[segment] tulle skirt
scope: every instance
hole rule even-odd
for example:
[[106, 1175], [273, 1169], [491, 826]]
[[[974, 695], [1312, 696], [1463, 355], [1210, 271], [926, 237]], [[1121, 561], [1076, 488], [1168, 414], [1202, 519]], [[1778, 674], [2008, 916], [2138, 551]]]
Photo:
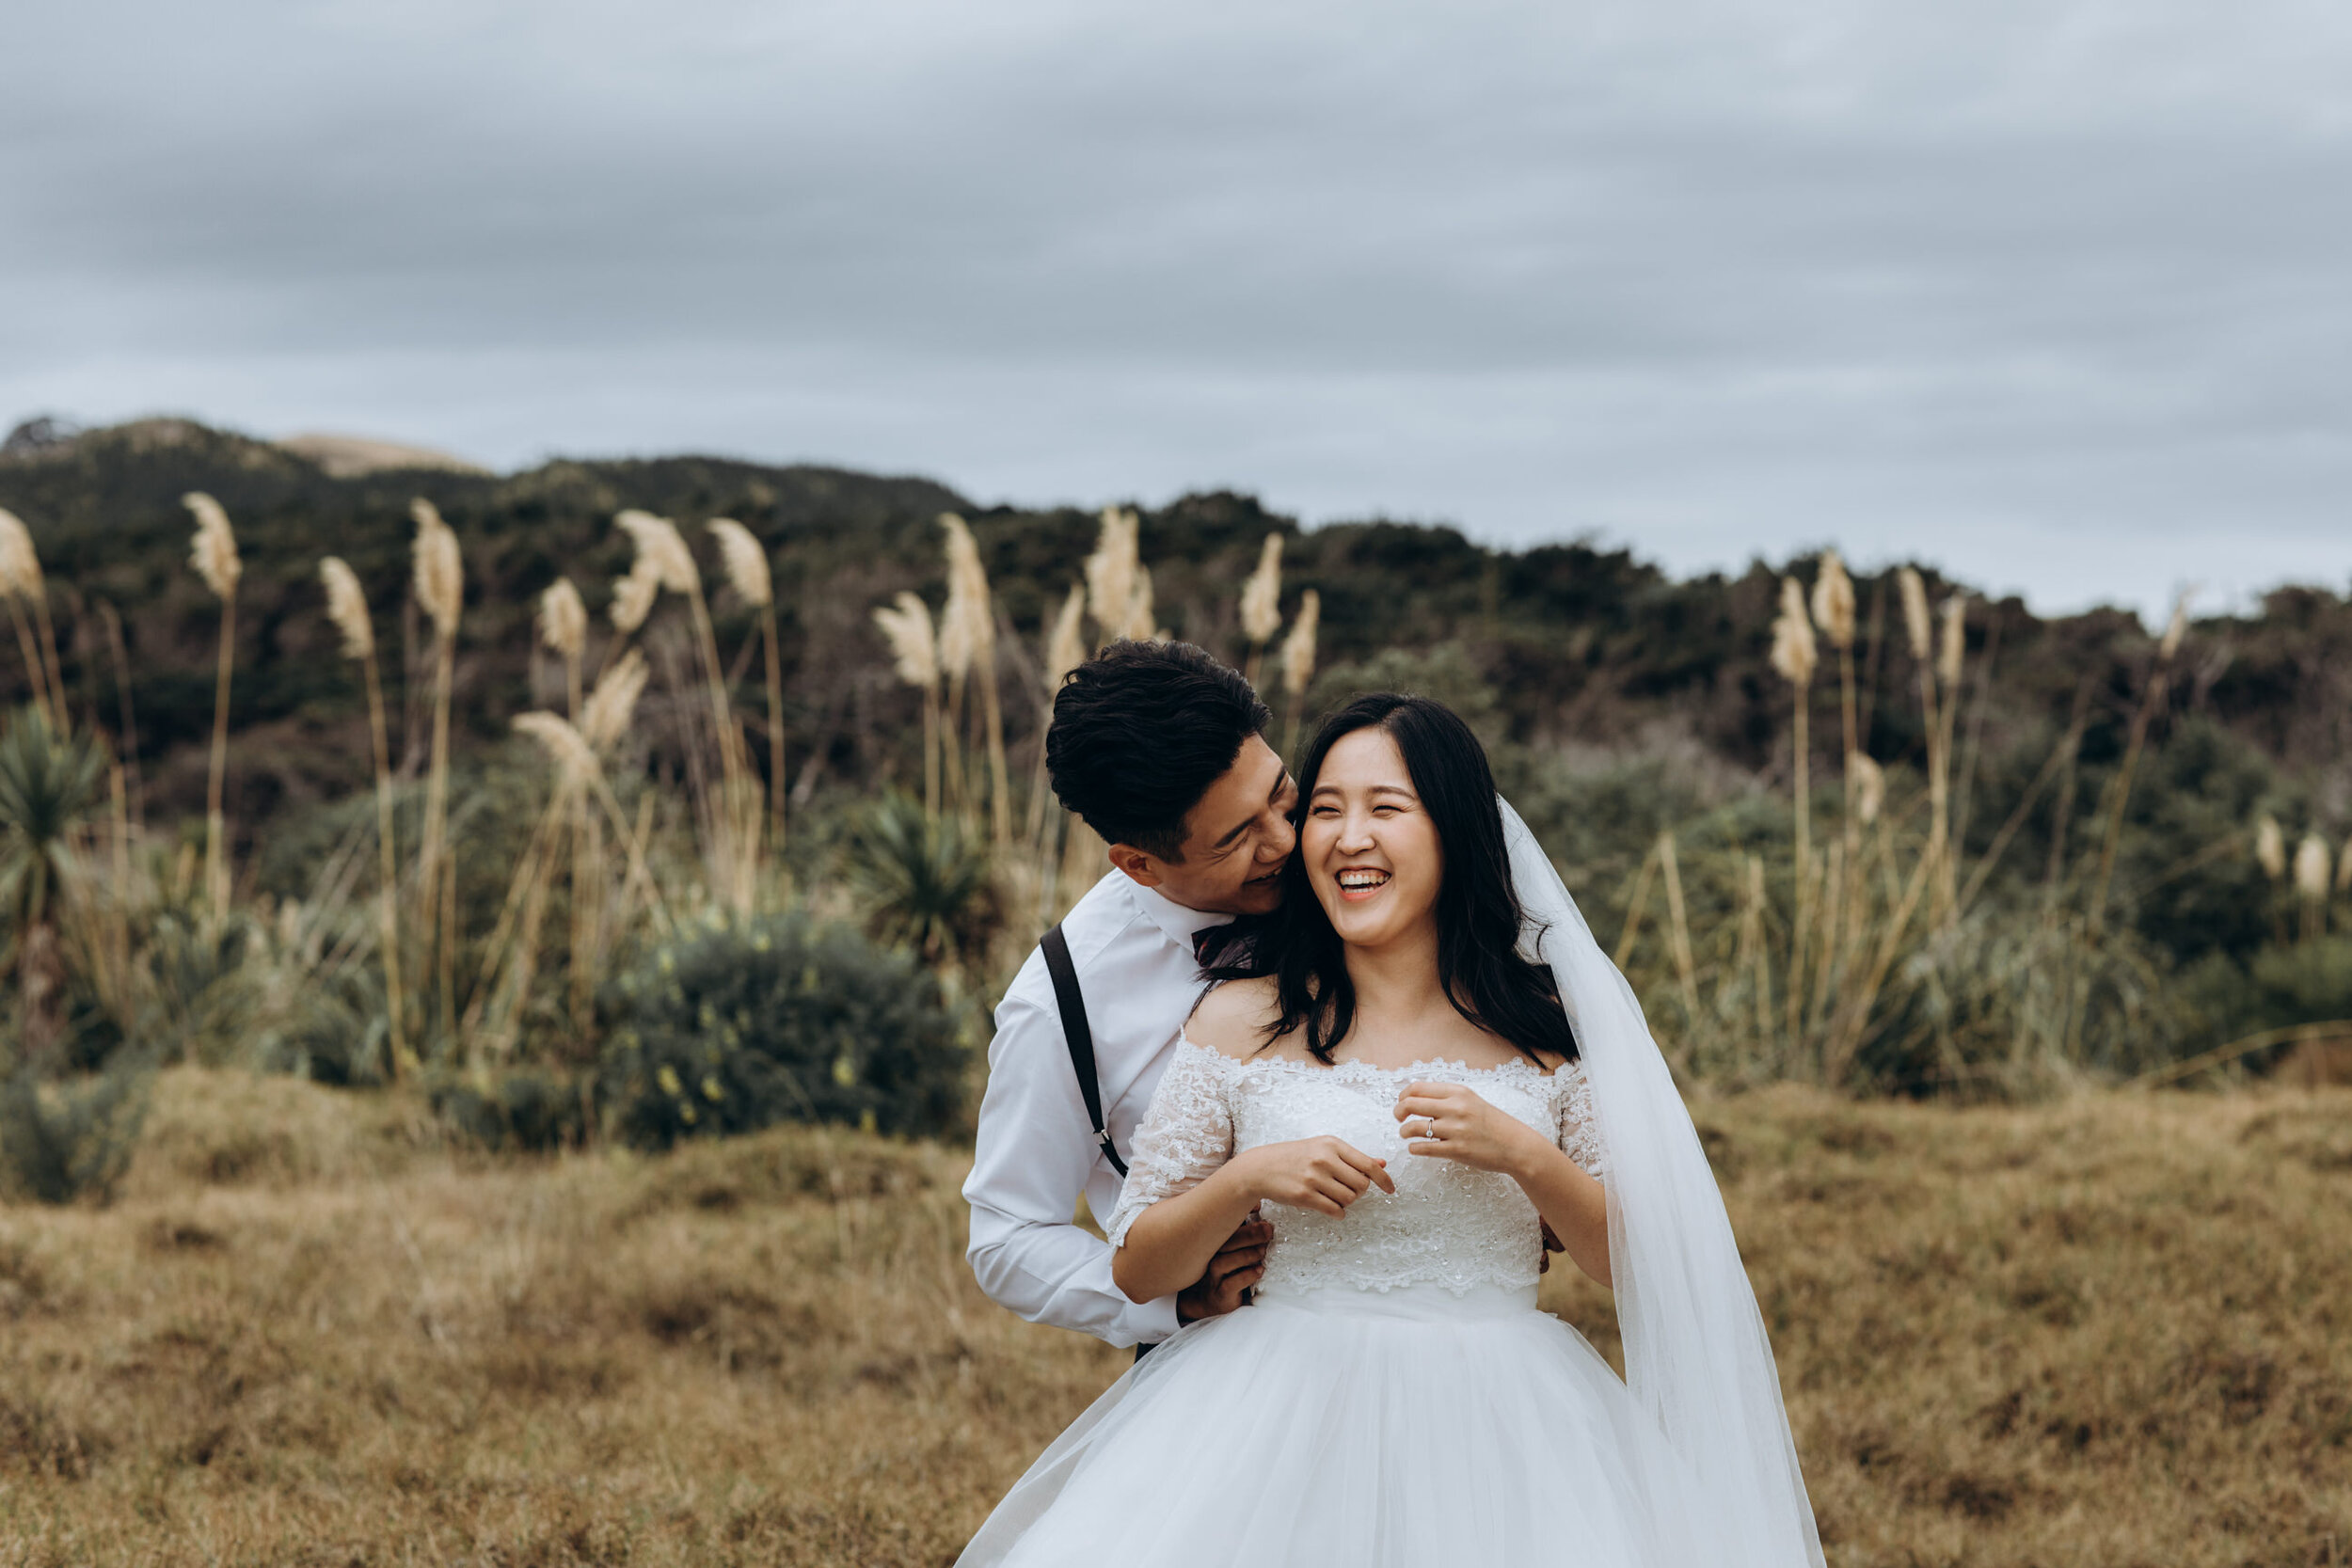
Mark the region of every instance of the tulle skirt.
[[1578, 1568], [1693, 1568], [1735, 1556], [1711, 1540], [1713, 1523], [1680, 1464], [1602, 1357], [1573, 1329], [1534, 1307], [1534, 1291], [1491, 1288], [1464, 1297], [1434, 1286], [1384, 1292], [1331, 1289], [1276, 1298], [1186, 1327], [1122, 1376], [1054, 1443], [993, 1513], [959, 1561], [965, 1568], [1380, 1568], [1574, 1564]]

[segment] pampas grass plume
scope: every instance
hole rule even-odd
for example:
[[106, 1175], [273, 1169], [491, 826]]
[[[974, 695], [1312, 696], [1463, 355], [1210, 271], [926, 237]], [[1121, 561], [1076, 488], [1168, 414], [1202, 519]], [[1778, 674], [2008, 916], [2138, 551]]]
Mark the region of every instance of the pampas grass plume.
[[1265, 537], [1257, 567], [1245, 581], [1240, 603], [1240, 619], [1246, 639], [1253, 644], [1263, 644], [1271, 641], [1279, 630], [1280, 566], [1283, 544], [1282, 534], [1274, 531]]
[[1291, 631], [1281, 647], [1281, 677], [1284, 689], [1294, 699], [1303, 697], [1314, 674], [1320, 611], [1319, 591], [1309, 589], [1304, 594]]
[[413, 543], [414, 590], [419, 602], [432, 620], [437, 636], [446, 640], [454, 636], [463, 603], [463, 564], [456, 538], [433, 503], [420, 497], [412, 501], [411, 514], [418, 529]]
[[1088, 594], [1083, 586], [1073, 586], [1057, 617], [1048, 642], [1046, 669], [1048, 693], [1057, 692], [1070, 673], [1085, 660], [1088, 651], [1083, 639], [1083, 622]]
[[878, 608], [871, 613], [891, 647], [900, 681], [925, 690], [935, 690], [940, 679], [940, 661], [930, 614], [924, 601], [911, 591], [898, 594], [894, 606]]
[[943, 607], [937, 626], [935, 655], [941, 673], [950, 682], [961, 680], [968, 674], [974, 663], [978, 638], [977, 617], [970, 599], [951, 591], [947, 603]]
[[1910, 650], [1915, 659], [1924, 663], [1930, 658], [1932, 647], [1931, 616], [1923, 578], [1915, 568], [1904, 566], [1898, 572], [1898, 581]]
[[196, 516], [199, 527], [192, 542], [191, 563], [212, 592], [224, 600], [234, 596], [242, 573], [242, 564], [228, 514], [214, 498], [204, 492], [190, 492], [183, 497], [183, 503]]
[[1856, 630], [1854, 589], [1838, 552], [1835, 548], [1823, 551], [1812, 598], [1812, 616], [1816, 625], [1833, 647], [1843, 650], [1851, 647]]
[[512, 721], [515, 730], [537, 741], [568, 780], [592, 778], [597, 770], [595, 754], [585, 737], [567, 721], [552, 712], [535, 711], [518, 715]]
[[327, 595], [329, 618], [342, 637], [342, 656], [353, 660], [364, 660], [372, 657], [374, 648], [372, 620], [361, 585], [352, 568], [339, 557], [324, 557], [319, 567]]
[[649, 668], [641, 651], [631, 647], [604, 670], [583, 705], [580, 730], [586, 742], [597, 752], [609, 751], [628, 730], [649, 676]]
[[629, 573], [614, 581], [610, 617], [616, 630], [625, 637], [640, 629], [649, 614], [662, 584], [659, 567], [641, 554]]
[[1880, 814], [1884, 800], [1884, 776], [1883, 768], [1866, 753], [1855, 752], [1848, 760], [1848, 767], [1855, 785], [1856, 814], [1865, 825], [1874, 822]]
[[670, 520], [638, 509], [626, 509], [615, 515], [615, 524], [630, 535], [637, 553], [637, 562], [657, 578], [660, 587], [684, 595], [698, 593], [701, 585], [699, 569], [675, 525]]
[[2256, 860], [2267, 876], [2274, 880], [2281, 879], [2287, 873], [2287, 862], [2282, 831], [2275, 818], [2266, 812], [2259, 816], [2256, 823], [2254, 851]]
[[941, 661], [950, 679], [967, 673], [974, 661], [988, 658], [993, 652], [994, 628], [989, 584], [973, 535], [963, 518], [954, 514], [942, 514], [939, 520], [944, 531], [948, 565], [948, 601], [943, 612], [940, 637]]
[[1965, 650], [1965, 601], [1962, 595], [1955, 594], [1947, 598], [1941, 609], [1941, 642], [1938, 655], [1938, 675], [1947, 689], [1956, 686], [1961, 678]]
[[585, 607], [576, 588], [567, 578], [560, 577], [540, 594], [537, 610], [538, 629], [545, 647], [567, 659], [579, 658], [584, 651], [587, 625]]
[[1138, 562], [1134, 570], [1134, 588], [1122, 635], [1137, 641], [1168, 641], [1167, 636], [1155, 626], [1154, 590], [1151, 570]]
[[736, 594], [751, 607], [765, 607], [772, 602], [772, 586], [769, 562], [762, 546], [749, 529], [735, 519], [722, 517], [711, 520], [707, 529], [719, 540], [725, 573]]
[[0, 594], [37, 599], [43, 593], [44, 581], [37, 552], [29, 531], [18, 516], [5, 508], [0, 508]]
[[1103, 510], [1096, 551], [1086, 560], [1085, 567], [1092, 614], [1105, 639], [1124, 636], [1132, 618], [1137, 563], [1139, 520], [1136, 513], [1110, 506]]
[[2298, 893], [2307, 901], [2322, 901], [2328, 896], [2330, 875], [2330, 856], [2325, 840], [2315, 833], [2308, 833], [2298, 844], [2293, 865], [2294, 879]]
[[2188, 594], [2185, 593], [2177, 597], [2159, 647], [2160, 658], [2169, 663], [2176, 654], [2184, 640], [2187, 626]]
[[1818, 653], [1813, 628], [1808, 617], [1803, 590], [1794, 578], [1783, 578], [1780, 611], [1773, 624], [1771, 660], [1773, 669], [1791, 684], [1800, 687], [1808, 686], [1816, 667]]

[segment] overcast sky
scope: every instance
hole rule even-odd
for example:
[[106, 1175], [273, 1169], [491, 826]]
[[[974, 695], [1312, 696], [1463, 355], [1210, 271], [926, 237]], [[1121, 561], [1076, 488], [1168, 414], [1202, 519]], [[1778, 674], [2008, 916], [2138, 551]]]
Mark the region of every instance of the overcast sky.
[[508, 468], [553, 455], [705, 451], [932, 475], [982, 500], [1094, 503], [1232, 485], [1312, 522], [1386, 514], [1514, 543], [1593, 533], [1687, 572], [1835, 541], [1866, 562], [1915, 555], [2052, 610], [2107, 599], [2153, 608], [2192, 581], [2211, 610], [2280, 579], [2352, 584], [2352, 10], [2338, 0], [2036, 0], [1330, 4], [707, 0], [408, 0], [311, 4], [77, 2], [10, 8], [0, 60], [0, 423], [47, 410], [92, 423], [167, 410], [272, 436], [323, 428], [421, 443]]

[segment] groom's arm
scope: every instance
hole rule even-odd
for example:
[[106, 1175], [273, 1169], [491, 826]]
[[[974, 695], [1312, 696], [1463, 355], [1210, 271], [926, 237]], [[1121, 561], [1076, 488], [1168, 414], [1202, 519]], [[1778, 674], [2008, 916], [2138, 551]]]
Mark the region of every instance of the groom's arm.
[[1179, 1327], [1175, 1296], [1136, 1305], [1112, 1281], [1110, 1246], [1074, 1223], [1077, 1202], [1095, 1165], [1097, 1147], [1075, 1081], [1057, 1017], [1010, 997], [998, 1008], [988, 1082], [978, 1118], [974, 1167], [963, 1190], [970, 1212], [969, 1260], [983, 1291], [1023, 1319], [1089, 1333], [1117, 1347], [1165, 1339]]

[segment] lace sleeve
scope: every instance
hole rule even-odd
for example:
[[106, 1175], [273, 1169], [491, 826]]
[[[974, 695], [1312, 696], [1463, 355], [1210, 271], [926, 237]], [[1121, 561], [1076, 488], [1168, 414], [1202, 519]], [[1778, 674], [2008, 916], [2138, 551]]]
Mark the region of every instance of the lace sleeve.
[[1590, 1085], [1580, 1062], [1571, 1062], [1561, 1068], [1553, 1077], [1552, 1101], [1558, 1147], [1594, 1179], [1606, 1181], [1606, 1154], [1594, 1111]]
[[1180, 1038], [1134, 1140], [1129, 1169], [1120, 1196], [1105, 1225], [1105, 1235], [1114, 1247], [1121, 1245], [1136, 1218], [1155, 1203], [1191, 1189], [1230, 1159], [1232, 1149], [1229, 1059], [1219, 1053]]

